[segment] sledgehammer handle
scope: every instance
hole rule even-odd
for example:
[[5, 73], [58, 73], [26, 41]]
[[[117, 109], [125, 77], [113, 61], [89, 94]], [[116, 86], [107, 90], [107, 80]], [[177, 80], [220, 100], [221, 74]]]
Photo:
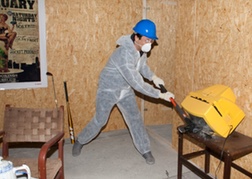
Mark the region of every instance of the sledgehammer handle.
[[[159, 85], [160, 87], [161, 94], [162, 93], [166, 93], [167, 91], [167, 90], [163, 85]], [[170, 100], [174, 107], [178, 106], [177, 105], [177, 104], [173, 98], [170, 98]]]
[[[170, 101], [175, 109], [182, 119], [186, 120], [188, 122], [187, 116], [184, 111], [176, 102], [173, 98], [170, 98]], [[160, 86], [160, 91], [163, 93], [167, 92], [166, 88], [162, 85], [158, 85]]]
[[[170, 102], [171, 102], [176, 111], [184, 122], [186, 123], [186, 127], [178, 127], [179, 132], [184, 133], [188, 131], [191, 131], [194, 127], [194, 125], [183, 109], [179, 106], [173, 98], [170, 98]], [[163, 93], [167, 92], [166, 88], [162, 85], [158, 85], [160, 86], [160, 91]]]
[[160, 85], [160, 90], [162, 93], [166, 93], [167, 92], [166, 88], [162, 85], [160, 83], [159, 87]]

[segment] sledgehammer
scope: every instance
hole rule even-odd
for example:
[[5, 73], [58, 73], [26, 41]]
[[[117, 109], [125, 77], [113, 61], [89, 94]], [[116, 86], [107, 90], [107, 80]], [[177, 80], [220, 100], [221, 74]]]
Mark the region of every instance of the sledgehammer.
[[[178, 129], [180, 133], [184, 133], [192, 130], [195, 126], [188, 115], [185, 112], [177, 103], [173, 98], [170, 98], [170, 100], [174, 108], [181, 118], [186, 124], [186, 126], [184, 126], [178, 127]], [[166, 88], [162, 85], [158, 85], [160, 86], [160, 90], [162, 94], [163, 93], [167, 92]]]

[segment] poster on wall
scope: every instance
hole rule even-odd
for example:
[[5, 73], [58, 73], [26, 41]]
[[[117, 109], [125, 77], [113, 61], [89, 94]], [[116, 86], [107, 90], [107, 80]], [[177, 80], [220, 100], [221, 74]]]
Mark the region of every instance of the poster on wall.
[[1, 0], [0, 3], [0, 74], [0, 90], [10, 89], [33, 88], [47, 87], [46, 64], [46, 52], [45, 17], [45, 7], [44, 0]]

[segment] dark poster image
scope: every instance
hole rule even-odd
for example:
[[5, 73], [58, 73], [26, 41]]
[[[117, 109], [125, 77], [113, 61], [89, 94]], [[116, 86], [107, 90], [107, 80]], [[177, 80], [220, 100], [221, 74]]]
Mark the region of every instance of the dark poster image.
[[47, 86], [46, 69], [45, 24], [45, 15], [44, 0], [0, 0], [0, 70], [0, 89], [7, 89], [30, 88], [45, 87]]

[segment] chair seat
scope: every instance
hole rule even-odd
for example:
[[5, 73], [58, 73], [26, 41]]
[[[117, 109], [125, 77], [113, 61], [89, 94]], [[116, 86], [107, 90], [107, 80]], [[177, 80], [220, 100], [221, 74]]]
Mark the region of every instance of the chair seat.
[[[38, 166], [38, 161], [37, 159], [27, 158], [18, 158], [7, 157], [9, 158], [4, 159], [12, 162], [14, 167], [23, 165], [24, 164], [28, 166], [30, 168], [31, 172], [31, 176], [34, 178], [39, 178], [39, 174], [37, 166]], [[56, 158], [48, 158], [47, 161], [47, 165], [46, 169], [47, 173], [47, 178], [50, 179], [54, 178], [62, 165], [62, 161], [60, 159]], [[49, 166], [54, 166], [52, 167], [47, 167]]]

